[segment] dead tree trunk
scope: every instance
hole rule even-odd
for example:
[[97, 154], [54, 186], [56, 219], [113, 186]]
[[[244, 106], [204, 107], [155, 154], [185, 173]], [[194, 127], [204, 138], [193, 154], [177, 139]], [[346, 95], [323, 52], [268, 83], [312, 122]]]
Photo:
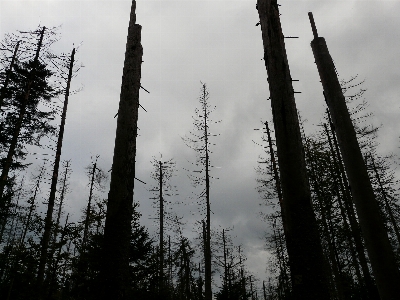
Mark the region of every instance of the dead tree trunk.
[[97, 155], [96, 160], [93, 164], [91, 175], [91, 179], [89, 195], [87, 208], [86, 210], [86, 214], [84, 226], [84, 233], [82, 241], [81, 250], [84, 251], [86, 245], [89, 227], [90, 220], [91, 200], [92, 200], [94, 183], [96, 170], [97, 164], [97, 160], [98, 156]]
[[[328, 110], [328, 117], [330, 125], [332, 137], [332, 141], [326, 127], [325, 128], [327, 134], [328, 140], [332, 154], [334, 165], [338, 170], [336, 177], [338, 180], [338, 186], [343, 197], [343, 202], [350, 225], [350, 233], [354, 240], [355, 249], [357, 253], [366, 286], [366, 293], [373, 296], [371, 297], [378, 297], [378, 291], [371, 276], [368, 266], [367, 259], [365, 253], [365, 247], [364, 247], [358, 222], [356, 218], [351, 195], [347, 178], [344, 170], [343, 161], [340, 153], [336, 135], [334, 129], [329, 112]], [[359, 278], [358, 269], [358, 265], [356, 261], [355, 262], [356, 273]], [[339, 196], [338, 201], [342, 202]], [[363, 281], [359, 280], [360, 284]]]
[[[223, 261], [224, 273], [223, 277], [224, 287], [228, 286], [227, 285], [228, 274], [227, 259], [227, 255], [226, 242], [225, 235], [225, 231], [224, 228], [222, 232], [223, 246], [223, 257], [224, 263]], [[230, 294], [230, 289], [229, 292]]]
[[263, 280], [263, 300], [267, 300], [267, 295], [266, 290], [265, 283]]
[[57, 254], [54, 261], [50, 271], [49, 287], [48, 298], [52, 299], [50, 298], [55, 288], [55, 284], [57, 275], [57, 271], [59, 266], [59, 263], [61, 259], [61, 255], [62, 247], [65, 241], [65, 237], [67, 230], [69, 214], [67, 214], [64, 227], [60, 238], [60, 242], [58, 248]]
[[[62, 206], [64, 201], [66, 190], [67, 181], [69, 164], [70, 161], [67, 161], [66, 160], [64, 177], [62, 181], [62, 188], [60, 194], [59, 206], [58, 208], [57, 217], [53, 234], [53, 238], [52, 243], [53, 247], [55, 245], [58, 233], [58, 229], [62, 211]], [[51, 252], [54, 253], [54, 251]]]
[[311, 12], [309, 15], [313, 30], [314, 38], [311, 45], [326, 98], [327, 103], [335, 129], [347, 176], [349, 181], [361, 228], [381, 299], [397, 299], [400, 294], [400, 275], [380, 213], [378, 204], [376, 200], [355, 132], [345, 101], [340, 84], [335, 71], [335, 67], [329, 52], [324, 38], [318, 36]]
[[[60, 193], [60, 197], [56, 221], [54, 225], [54, 229], [52, 235], [51, 248], [49, 254], [49, 258], [50, 260], [48, 266], [49, 264], [48, 272], [46, 276], [52, 276], [51, 274], [52, 264], [54, 264], [54, 259], [55, 261], [54, 255], [56, 251], [56, 244], [59, 231], [61, 214], [67, 186], [67, 181], [69, 169], [68, 170], [70, 161], [68, 159], [65, 164], [65, 169], [63, 178], [62, 183], [62, 188]], [[48, 285], [51, 290], [52, 288], [52, 277], [50, 277], [49, 285]], [[68, 218], [67, 216], [66, 224], [67, 224]]]
[[25, 92], [18, 117], [15, 126], [12, 139], [9, 148], [0, 179], [0, 207], [5, 205], [6, 201], [3, 196], [5, 187], [7, 180], [9, 171], [11, 167], [12, 161], [20, 132], [22, 127], [23, 120], [25, 115], [28, 102], [37, 66], [39, 62], [39, 54], [42, 46], [44, 33], [46, 28], [43, 26], [40, 36], [33, 63], [33, 67], [29, 73], [26, 86]]
[[159, 243], [160, 255], [160, 263], [159, 270], [160, 284], [159, 288], [161, 293], [159, 294], [162, 295], [164, 283], [164, 234], [164, 210], [163, 189], [163, 166], [161, 161], [159, 161], [159, 209], [160, 217], [159, 215], [160, 221], [160, 233], [159, 231], [160, 239]]
[[135, 171], [135, 163], [137, 128], [142, 57], [143, 51], [141, 43], [141, 26], [137, 24], [135, 12], [136, 2], [132, 1], [125, 56], [116, 132], [113, 162], [111, 175], [110, 190], [108, 196], [107, 212], [105, 224], [103, 258], [102, 262], [101, 279], [102, 285], [100, 299], [126, 299], [128, 291], [129, 275], [129, 248], [131, 229], [133, 194]]
[[66, 116], [69, 96], [70, 84], [72, 77], [72, 72], [74, 61], [75, 51], [75, 47], [72, 51], [69, 63], [69, 72], [67, 80], [67, 84], [65, 92], [65, 97], [61, 120], [60, 128], [57, 142], [57, 146], [53, 171], [49, 198], [45, 223], [43, 236], [41, 242], [41, 251], [38, 272], [37, 281], [39, 289], [43, 282], [46, 263], [47, 263], [47, 251], [51, 233], [52, 223], [52, 216], [54, 208], [55, 197], [57, 185], [58, 177], [59, 166], [61, 155], [62, 146]]
[[292, 288], [294, 299], [329, 299], [329, 288], [321, 244], [311, 203], [311, 194], [307, 175], [303, 148], [301, 138], [299, 123], [290, 73], [279, 16], [277, 0], [258, 0], [257, 4], [260, 20], [264, 49], [264, 58], [267, 69], [272, 109], [277, 145], [279, 166], [283, 197], [283, 213], [286, 232], [286, 238], [292, 282]]
[[[208, 117], [207, 106], [205, 103], [203, 112], [204, 116], [204, 136], [205, 158], [205, 165], [206, 199], [206, 228], [205, 251], [205, 300], [212, 300], [212, 290], [211, 279], [212, 275], [211, 268], [211, 242], [210, 219], [210, 189], [209, 166], [209, 160], [208, 137]], [[206, 87], [203, 83], [203, 96], [206, 100]]]

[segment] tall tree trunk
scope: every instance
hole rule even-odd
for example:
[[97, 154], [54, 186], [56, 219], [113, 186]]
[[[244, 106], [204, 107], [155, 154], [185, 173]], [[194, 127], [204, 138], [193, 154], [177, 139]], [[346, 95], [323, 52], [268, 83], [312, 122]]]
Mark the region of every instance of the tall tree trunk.
[[[339, 148], [335, 132], [334, 131], [334, 127], [331, 121], [329, 111], [328, 116], [330, 124], [331, 132], [333, 138], [331, 139], [326, 126], [325, 128], [331, 150], [334, 163], [335, 166], [338, 170], [335, 177], [338, 178], [338, 185], [343, 198], [343, 204], [349, 220], [350, 226], [349, 232], [354, 240], [355, 249], [357, 253], [366, 286], [366, 294], [370, 295], [371, 300], [378, 297], [378, 292], [370, 273], [368, 266], [367, 260], [359, 226], [356, 218], [351, 195], [346, 175], [344, 169], [342, 158], [340, 154]], [[356, 274], [359, 278], [358, 269], [358, 265], [355, 265]], [[342, 202], [339, 196], [338, 201]], [[363, 284], [362, 280], [358, 281]], [[335, 148], [332, 148], [334, 144]]]
[[277, 144], [279, 169], [283, 195], [283, 213], [286, 230], [285, 234], [292, 281], [292, 290], [294, 299], [330, 299], [329, 291], [328, 278], [316, 221], [311, 203], [311, 195], [307, 175], [303, 148], [292, 83], [279, 16], [277, 0], [257, 0], [257, 6], [260, 19], [264, 49], [264, 58], [267, 69], [273, 117]]
[[65, 97], [61, 120], [60, 128], [57, 142], [57, 146], [54, 165], [52, 176], [51, 186], [45, 221], [44, 233], [41, 242], [41, 248], [39, 265], [38, 270], [37, 283], [39, 288], [41, 288], [44, 278], [45, 267], [47, 262], [47, 251], [51, 233], [52, 225], [52, 217], [54, 206], [58, 177], [59, 166], [61, 155], [63, 139], [66, 116], [68, 104], [70, 87], [72, 77], [73, 63], [74, 65], [75, 47], [72, 51], [69, 63], [69, 71], [67, 80], [67, 84], [65, 92]]
[[159, 242], [160, 254], [160, 261], [159, 272], [160, 284], [159, 288], [161, 293], [159, 294], [162, 295], [164, 284], [164, 230], [164, 210], [163, 189], [163, 173], [162, 168], [163, 166], [161, 161], [159, 161], [159, 209], [160, 217], [159, 215], [160, 221], [160, 230], [159, 234], [160, 238]]
[[[334, 179], [334, 186], [343, 223], [345, 234], [348, 241], [353, 264], [359, 284], [363, 284], [363, 279], [362, 279], [358, 262], [357, 255], [363, 272], [365, 282], [367, 289], [372, 296], [374, 287], [373, 281], [370, 275], [365, 255], [364, 248], [358, 228], [358, 223], [349, 211], [347, 205], [342, 202], [347, 203], [351, 201], [348, 197], [345, 185], [348, 183], [344, 173], [339, 172], [342, 167], [340, 157], [336, 157], [340, 154], [335, 150], [326, 124], [324, 124], [325, 133], [327, 136], [331, 154], [333, 159], [333, 166], [330, 164], [330, 171]], [[347, 219], [349, 219], [350, 225], [348, 224]], [[334, 132], [332, 133], [335, 140]]]
[[244, 268], [241, 253], [241, 248], [240, 244], [238, 248], [239, 256], [240, 276], [241, 285], [240, 288], [241, 299], [247, 299], [246, 290], [246, 279], [244, 275]]
[[223, 267], [224, 271], [223, 280], [223, 287], [225, 287], [226, 289], [227, 283], [227, 263], [227, 255], [226, 242], [225, 235], [225, 231], [224, 228], [222, 232], [223, 250]]
[[318, 149], [314, 150], [309, 142], [305, 137], [304, 130], [303, 132], [303, 138], [306, 144], [305, 149], [307, 162], [309, 173], [310, 183], [315, 194], [317, 203], [318, 203], [321, 219], [322, 228], [321, 231], [322, 232], [327, 244], [326, 256], [326, 260], [331, 262], [328, 265], [330, 275], [329, 277], [331, 284], [331, 290], [333, 293], [333, 298], [338, 299], [344, 299], [342, 271], [341, 264], [337, 253], [337, 249], [335, 241], [335, 234], [332, 223], [331, 212], [333, 198], [324, 196], [323, 188], [320, 181], [320, 171], [318, 167]]
[[[61, 259], [61, 253], [62, 247], [64, 242], [68, 224], [69, 213], [67, 215], [60, 239], [60, 245], [59, 243], [57, 254], [50, 271], [49, 290], [48, 297], [50, 300], [52, 294], [55, 289], [55, 283], [57, 275], [58, 266]], [[54, 249], [55, 251], [55, 246]], [[53, 253], [55, 252], [54, 250]]]
[[135, 12], [136, 2], [132, 0], [132, 3], [126, 48], [121, 90], [118, 114], [115, 144], [110, 186], [108, 197], [107, 212], [105, 224], [103, 255], [101, 277], [102, 282], [100, 299], [113, 299], [118, 300], [127, 298], [129, 290], [129, 247], [131, 232], [133, 193], [135, 173], [135, 163], [137, 128], [142, 57], [143, 51], [141, 44], [141, 26], [137, 24]]
[[[210, 219], [210, 191], [209, 168], [209, 161], [208, 138], [208, 120], [207, 118], [208, 114], [207, 109], [207, 105], [204, 105], [204, 135], [205, 157], [205, 170], [206, 192], [206, 228], [205, 251], [205, 300], [212, 300], [211, 272], [211, 242]], [[203, 97], [206, 98], [206, 87], [203, 83]]]
[[12, 161], [20, 132], [23, 124], [23, 120], [25, 115], [28, 102], [36, 70], [38, 64], [39, 56], [42, 45], [44, 33], [46, 28], [43, 26], [40, 36], [33, 63], [33, 66], [29, 73], [27, 80], [25, 92], [18, 117], [15, 126], [12, 139], [9, 148], [0, 179], [0, 208], [3, 207], [7, 200], [3, 196], [9, 172], [11, 167]]
[[379, 211], [379, 207], [374, 195], [372, 187], [355, 132], [345, 101], [340, 84], [335, 71], [335, 67], [329, 52], [324, 38], [318, 36], [314, 21], [312, 17], [312, 13], [309, 13], [311, 23], [314, 35], [311, 45], [331, 116], [335, 127], [339, 145], [347, 175], [349, 181], [361, 228], [381, 299], [397, 299], [400, 294], [400, 273], [381, 217]]
[[[52, 234], [52, 238], [51, 247], [50, 251], [49, 256], [50, 261], [49, 262], [48, 275], [52, 276], [52, 266], [54, 263], [54, 254], [56, 250], [56, 246], [57, 238], [59, 231], [60, 221], [62, 210], [62, 208], [65, 196], [67, 180], [69, 164], [70, 161], [67, 161], [65, 166], [65, 170], [64, 177], [62, 183], [62, 188], [60, 194], [60, 199], [58, 208], [57, 217], [56, 221], [54, 225], [54, 230]], [[49, 285], [48, 285], [50, 289], [49, 292], [53, 288], [52, 286], [52, 277], [50, 277]], [[67, 216], [66, 223], [67, 225], [68, 218]], [[65, 230], [65, 226], [64, 229], [63, 234]]]
[[[281, 216], [284, 234], [285, 236], [285, 222], [283, 222], [284, 218], [283, 198], [281, 186], [277, 164], [273, 147], [271, 135], [269, 127], [267, 120], [264, 124], [265, 124], [266, 128], [267, 138], [270, 155], [271, 162], [274, 180], [281, 212]], [[285, 295], [289, 291], [288, 282], [287, 272], [286, 267], [286, 262], [284, 258], [284, 251], [279, 232], [274, 233], [277, 250], [277, 254], [280, 265], [281, 276], [280, 277], [283, 285], [282, 285]], [[273, 223], [274, 229], [276, 226], [276, 218]], [[279, 239], [276, 238], [278, 234]]]
[[267, 295], [266, 290], [265, 283], [263, 280], [263, 300], [267, 300]]
[[95, 176], [97, 164], [97, 160], [98, 156], [97, 155], [96, 160], [93, 164], [91, 176], [90, 190], [89, 195], [88, 201], [84, 226], [84, 234], [83, 236], [81, 248], [83, 252], [85, 250], [86, 242], [87, 242], [88, 234], [90, 220], [91, 200], [92, 202], [93, 191]]

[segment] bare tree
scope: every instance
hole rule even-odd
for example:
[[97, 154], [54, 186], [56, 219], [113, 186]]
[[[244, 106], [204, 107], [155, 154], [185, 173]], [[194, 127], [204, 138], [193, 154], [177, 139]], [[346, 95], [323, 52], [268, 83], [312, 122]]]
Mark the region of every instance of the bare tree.
[[276, 0], [257, 0], [257, 8], [259, 13], [264, 49], [264, 59], [268, 74], [268, 78], [275, 131], [283, 201], [283, 218], [291, 275], [293, 296], [297, 299], [329, 299], [328, 274], [326, 269], [315, 217], [311, 203], [311, 196], [307, 173], [301, 136], [291, 77], [285, 49], [284, 38], [280, 22], [278, 5]]
[[93, 195], [94, 189], [98, 189], [102, 190], [105, 188], [103, 183], [106, 178], [106, 174], [103, 170], [99, 168], [97, 162], [99, 155], [97, 155], [94, 162], [86, 168], [87, 170], [87, 174], [90, 179], [90, 185], [88, 201], [87, 207], [85, 212], [84, 229], [83, 237], [82, 239], [81, 250], [84, 251], [87, 242], [89, 231], [90, 226], [92, 222], [92, 215], [91, 217]]
[[176, 195], [174, 187], [169, 182], [172, 177], [175, 170], [176, 163], [171, 159], [166, 161], [158, 160], [155, 157], [153, 161], [153, 166], [154, 170], [151, 176], [157, 182], [157, 186], [153, 187], [150, 191], [157, 194], [154, 198], [150, 198], [154, 200], [154, 205], [157, 211], [159, 223], [159, 287], [160, 295], [163, 295], [165, 283], [164, 274], [164, 258], [165, 254], [164, 247], [164, 229], [167, 222], [171, 221], [172, 214], [168, 213], [168, 207], [170, 210], [172, 206], [166, 207], [166, 204], [171, 204], [171, 201], [166, 201], [166, 197]]
[[44, 277], [45, 268], [47, 261], [47, 251], [50, 238], [51, 231], [52, 225], [52, 217], [56, 192], [58, 178], [59, 166], [61, 155], [64, 131], [67, 110], [70, 90], [70, 86], [72, 77], [75, 57], [75, 48], [74, 48], [69, 59], [67, 60], [68, 68], [68, 76], [66, 82], [64, 105], [63, 108], [59, 133], [58, 135], [57, 146], [54, 163], [52, 177], [50, 193], [47, 209], [44, 232], [41, 242], [41, 252], [39, 265], [38, 272], [37, 282], [39, 287], [42, 285]]
[[102, 268], [100, 273], [102, 285], [99, 290], [99, 299], [127, 299], [128, 295], [129, 271], [129, 248], [131, 232], [133, 193], [135, 174], [135, 164], [139, 95], [143, 49], [141, 43], [141, 26], [136, 23], [136, 1], [133, 0], [131, 9], [127, 40], [120, 98], [113, 161], [111, 175], [110, 190], [108, 196], [107, 212], [105, 224]]
[[216, 136], [218, 135], [210, 133], [210, 114], [213, 110], [209, 102], [209, 93], [206, 84], [202, 83], [201, 93], [199, 99], [200, 105], [200, 109], [195, 109], [194, 125], [196, 132], [190, 132], [192, 137], [185, 137], [183, 139], [187, 146], [195, 150], [198, 154], [198, 158], [195, 165], [201, 169], [192, 171], [200, 174], [201, 175], [192, 176], [192, 181], [195, 186], [199, 185], [204, 186], [204, 190], [200, 193], [200, 198], [205, 198], [206, 206], [206, 213], [204, 233], [204, 250], [205, 272], [205, 300], [212, 300], [212, 287], [211, 283], [212, 279], [212, 272], [211, 233], [210, 226], [211, 222], [210, 193], [210, 166], [211, 168], [210, 159], [210, 144], [211, 146], [210, 137]]

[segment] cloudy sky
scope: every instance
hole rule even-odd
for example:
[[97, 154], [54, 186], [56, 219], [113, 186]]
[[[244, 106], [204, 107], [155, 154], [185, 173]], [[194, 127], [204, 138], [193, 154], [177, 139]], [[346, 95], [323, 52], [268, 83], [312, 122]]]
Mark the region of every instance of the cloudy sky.
[[[264, 249], [263, 235], [267, 227], [259, 216], [261, 201], [256, 191], [255, 168], [262, 149], [251, 141], [261, 141], [260, 132], [253, 129], [261, 127], [261, 121], [271, 120], [267, 74], [262, 58], [263, 52], [260, 27], [255, 26], [259, 19], [254, 0], [227, 1], [221, 0], [143, 0], [137, 2], [137, 23], [142, 25], [143, 58], [141, 83], [150, 93], [140, 91], [140, 102], [147, 112], [141, 109], [139, 113], [136, 177], [148, 184], [135, 183], [135, 201], [140, 202], [143, 222], [152, 233], [156, 228], [149, 216], [153, 213], [148, 189], [151, 184], [152, 157], [174, 158], [178, 171], [173, 181], [180, 192], [179, 200], [190, 203], [191, 186], [186, 173], [182, 168], [195, 160], [195, 152], [184, 145], [181, 138], [193, 129], [192, 116], [197, 105], [202, 80], [207, 84], [210, 94], [210, 102], [217, 107], [212, 115], [213, 121], [223, 120], [210, 129], [221, 135], [214, 139], [212, 165], [219, 167], [213, 170], [213, 175], [221, 179], [212, 181], [211, 193], [212, 225], [217, 231], [231, 226], [235, 244], [242, 244], [248, 258], [247, 265], [258, 278], [264, 279], [267, 255]], [[120, 87], [131, 1], [51, 0], [46, 1], [0, 0], [0, 32], [2, 40], [5, 33], [35, 29], [39, 24], [50, 27], [61, 25], [62, 39], [53, 46], [54, 53], [71, 52], [73, 45], [81, 45], [77, 57], [85, 66], [71, 84], [75, 90], [83, 86], [83, 91], [70, 97], [62, 158], [72, 160], [73, 172], [67, 210], [74, 212], [77, 219], [87, 199], [88, 189], [84, 167], [90, 163], [90, 157], [99, 154], [99, 165], [105, 170], [110, 170], [112, 160]], [[341, 79], [348, 79], [357, 74], [367, 90], [365, 97], [374, 116], [370, 122], [382, 126], [379, 136], [381, 154], [399, 153], [399, 136], [400, 50], [400, 1], [298, 1], [280, 0], [281, 21], [284, 35], [300, 37], [285, 40], [292, 78], [300, 80], [294, 83], [297, 107], [308, 122], [305, 127], [307, 134], [316, 131], [325, 107], [317, 71], [310, 46], [312, 35], [307, 13], [312, 10], [319, 34], [325, 38]], [[175, 209], [187, 223], [188, 232], [201, 217], [193, 208], [190, 215], [187, 207]]]

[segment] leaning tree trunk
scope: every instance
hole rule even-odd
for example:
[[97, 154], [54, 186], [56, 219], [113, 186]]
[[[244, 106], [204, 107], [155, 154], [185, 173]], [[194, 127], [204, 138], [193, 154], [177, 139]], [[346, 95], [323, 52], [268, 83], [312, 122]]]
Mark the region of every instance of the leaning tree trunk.
[[378, 289], [382, 300], [391, 299], [398, 299], [400, 292], [400, 274], [388, 237], [384, 224], [380, 215], [379, 209], [358, 142], [354, 128], [348, 111], [343, 93], [336, 73], [334, 64], [329, 52], [324, 38], [318, 36], [311, 12], [309, 14], [314, 36], [311, 45], [326, 98], [326, 101], [334, 124], [339, 145], [357, 212], [358, 217]]
[[141, 26], [137, 24], [135, 12], [136, 2], [132, 1], [125, 56], [117, 123], [114, 153], [109, 194], [108, 198], [107, 211], [104, 234], [104, 244], [101, 277], [101, 293], [98, 298], [103, 299], [126, 299], [128, 295], [129, 271], [129, 248], [131, 232], [133, 193], [135, 173], [135, 163], [137, 128], [142, 57], [143, 51], [141, 43]]
[[[348, 183], [339, 149], [336, 137], [330, 117], [329, 112], [328, 114], [332, 137], [330, 137], [326, 124], [324, 126], [333, 160], [333, 167], [332, 173], [335, 180], [336, 181], [338, 200], [344, 224], [345, 231], [349, 242], [350, 250], [352, 254], [355, 271], [360, 284], [365, 284], [366, 289], [362, 292], [371, 295], [375, 295], [377, 298], [378, 291], [371, 276], [368, 266], [365, 251], [360, 232], [358, 223], [356, 219], [350, 193], [348, 189]], [[360, 266], [364, 277], [361, 281], [360, 271]], [[354, 251], [357, 253], [359, 264], [358, 263]], [[347, 224], [347, 217], [350, 225]]]
[[52, 176], [51, 186], [46, 216], [45, 220], [45, 224], [43, 236], [41, 242], [41, 250], [37, 280], [38, 286], [40, 289], [43, 282], [45, 269], [47, 261], [48, 254], [47, 252], [50, 239], [52, 224], [52, 218], [54, 207], [56, 190], [58, 178], [59, 165], [60, 161], [66, 116], [69, 96], [70, 84], [72, 77], [72, 72], [74, 61], [75, 51], [75, 47], [72, 51], [69, 64], [69, 72], [67, 80], [67, 86], [65, 92], [65, 97], [61, 120], [60, 128], [58, 138], [55, 159]]
[[93, 165], [92, 169], [90, 187], [88, 202], [87, 206], [85, 219], [84, 226], [84, 232], [81, 247], [81, 252], [85, 251], [88, 236], [89, 226], [91, 214], [91, 204], [93, 193], [94, 183], [96, 170], [97, 164], [97, 158], [96, 156], [96, 160]]
[[330, 299], [327, 273], [316, 221], [311, 202], [311, 196], [307, 173], [299, 123], [290, 73], [279, 16], [277, 0], [258, 0], [257, 4], [260, 20], [264, 49], [264, 58], [267, 70], [278, 154], [278, 160], [283, 198], [283, 211], [285, 232], [292, 282], [292, 291], [294, 299]]

